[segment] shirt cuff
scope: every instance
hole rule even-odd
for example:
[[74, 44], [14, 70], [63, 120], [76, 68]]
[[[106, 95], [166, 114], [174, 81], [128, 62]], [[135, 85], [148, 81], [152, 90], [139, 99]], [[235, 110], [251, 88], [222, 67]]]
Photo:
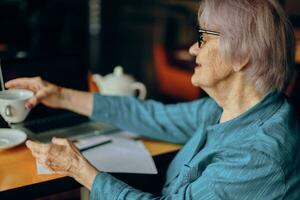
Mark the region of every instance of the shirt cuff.
[[93, 200], [101, 199], [102, 200], [110, 200], [117, 199], [120, 194], [125, 187], [126, 187], [126, 183], [123, 182], [117, 179], [111, 175], [107, 173], [103, 172], [99, 172], [93, 182], [90, 194], [90, 199]]

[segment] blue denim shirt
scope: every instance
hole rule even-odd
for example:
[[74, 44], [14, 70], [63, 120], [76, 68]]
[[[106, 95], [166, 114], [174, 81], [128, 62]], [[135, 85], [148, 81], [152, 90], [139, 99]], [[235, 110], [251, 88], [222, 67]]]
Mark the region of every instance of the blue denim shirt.
[[91, 199], [111, 200], [116, 199], [139, 199], [143, 200], [154, 199], [189, 199], [193, 200], [226, 199], [235, 199], [239, 200], [246, 199], [253, 200], [264, 199], [300, 199], [300, 127], [293, 110], [283, 94], [276, 92], [272, 92], [267, 95], [257, 104], [239, 116], [227, 122], [218, 123], [223, 110], [210, 98], [206, 98], [187, 103], [180, 103], [172, 105], [166, 105], [152, 100], [140, 101], [132, 97], [106, 97], [98, 94], [94, 94], [94, 106], [91, 119], [110, 123], [120, 128], [132, 131], [148, 137], [174, 143], [185, 144], [171, 163], [167, 171], [166, 181], [160, 197], [137, 190], [123, 182], [104, 172], [100, 172], [95, 178], [91, 192]]

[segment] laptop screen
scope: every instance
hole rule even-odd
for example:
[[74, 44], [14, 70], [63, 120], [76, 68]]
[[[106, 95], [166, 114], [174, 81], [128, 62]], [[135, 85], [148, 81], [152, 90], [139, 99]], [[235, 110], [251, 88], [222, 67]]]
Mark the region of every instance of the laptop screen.
[[[5, 82], [12, 79], [20, 77], [30, 77], [39, 76], [44, 79], [48, 81], [56, 84], [62, 86], [79, 90], [88, 91], [87, 74], [87, 69], [84, 64], [81, 56], [75, 55], [63, 55], [65, 56], [45, 57], [28, 58], [16, 59], [2, 59], [2, 65], [3, 77]], [[51, 116], [69, 113], [67, 111], [56, 109], [48, 108], [40, 104], [32, 110], [29, 115], [26, 119], [25, 122], [31, 121], [37, 119], [47, 118]]]

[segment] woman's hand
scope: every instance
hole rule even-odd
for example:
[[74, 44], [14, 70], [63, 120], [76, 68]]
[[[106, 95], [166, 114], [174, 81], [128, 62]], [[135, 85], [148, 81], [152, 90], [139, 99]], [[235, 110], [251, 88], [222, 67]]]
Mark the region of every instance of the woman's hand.
[[53, 84], [41, 79], [40, 77], [35, 77], [33, 78], [19, 78], [9, 81], [5, 83], [5, 87], [10, 88], [8, 89], [17, 88], [27, 89], [34, 92], [34, 96], [26, 103], [26, 107], [31, 109], [41, 102], [42, 103], [49, 107], [56, 108], [61, 107], [61, 103], [63, 99], [62, 92], [61, 92], [63, 88]]
[[35, 142], [28, 140], [25, 145], [31, 150], [32, 154], [38, 161], [41, 164], [52, 171], [73, 177], [75, 179], [87, 188], [90, 189], [94, 180], [98, 172], [82, 155], [74, 145], [69, 141], [65, 139], [53, 138], [50, 144]]
[[38, 103], [42, 103], [47, 106], [53, 108], [57, 108], [66, 109], [86, 116], [90, 116], [92, 112], [93, 106], [93, 94], [88, 92], [79, 91], [61, 87], [51, 83], [44, 80], [39, 77], [32, 78], [19, 78], [6, 82], [5, 87], [10, 88], [8, 89], [19, 88], [28, 89], [34, 92], [34, 97], [29, 100], [25, 105], [27, 108], [31, 108], [35, 107]]

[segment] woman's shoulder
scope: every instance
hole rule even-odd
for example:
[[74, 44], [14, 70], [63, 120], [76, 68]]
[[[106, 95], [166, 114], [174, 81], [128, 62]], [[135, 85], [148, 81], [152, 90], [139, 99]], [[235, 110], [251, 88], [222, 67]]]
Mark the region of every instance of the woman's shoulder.
[[256, 119], [249, 127], [239, 134], [235, 132], [235, 135], [232, 140], [235, 142], [229, 143], [229, 146], [234, 149], [237, 145], [239, 149], [252, 150], [255, 152], [260, 152], [275, 161], [283, 167], [287, 165], [295, 159], [296, 159], [300, 162], [299, 146], [300, 146], [300, 122], [297, 118], [295, 113], [290, 105], [286, 102], [264, 120]]
[[292, 162], [296, 157], [300, 162], [300, 157], [298, 152], [300, 144], [300, 122], [297, 117], [295, 113], [291, 107], [288, 103], [284, 103], [272, 116], [263, 123], [259, 125], [255, 126], [255, 135], [253, 145], [255, 149], [262, 151], [268, 155], [284, 165], [287, 163]]

